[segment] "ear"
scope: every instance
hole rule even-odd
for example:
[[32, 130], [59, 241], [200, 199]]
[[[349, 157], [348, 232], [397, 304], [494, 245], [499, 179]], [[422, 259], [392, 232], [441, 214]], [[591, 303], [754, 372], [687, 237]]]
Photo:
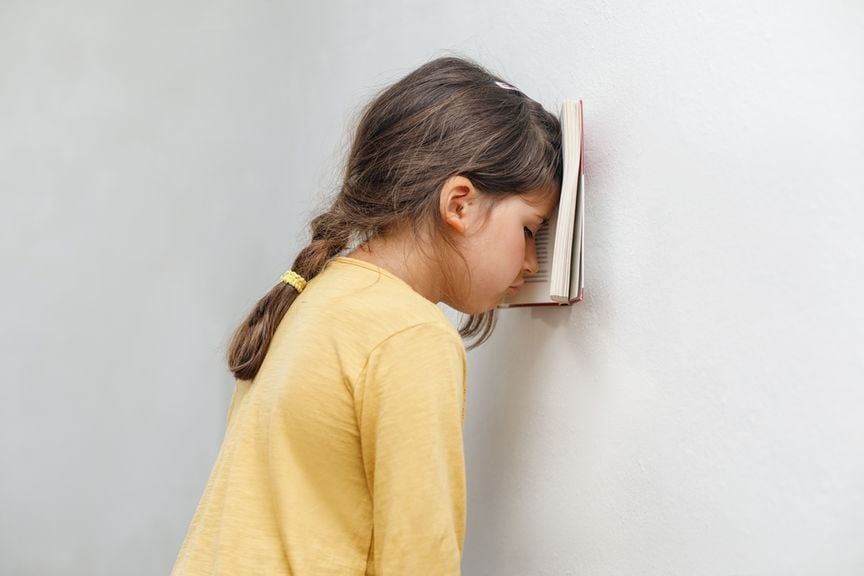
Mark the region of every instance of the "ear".
[[479, 205], [479, 193], [468, 178], [458, 175], [449, 178], [440, 189], [440, 212], [442, 219], [451, 230], [460, 235], [464, 235], [480, 212]]

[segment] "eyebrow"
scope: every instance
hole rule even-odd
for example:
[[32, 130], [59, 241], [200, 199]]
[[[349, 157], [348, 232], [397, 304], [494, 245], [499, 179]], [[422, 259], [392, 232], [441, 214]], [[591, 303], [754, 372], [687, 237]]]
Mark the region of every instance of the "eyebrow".
[[549, 212], [544, 214], [539, 212], [537, 213], [543, 220], [544, 225], [548, 223], [557, 213], [560, 206], [556, 203], [550, 210]]

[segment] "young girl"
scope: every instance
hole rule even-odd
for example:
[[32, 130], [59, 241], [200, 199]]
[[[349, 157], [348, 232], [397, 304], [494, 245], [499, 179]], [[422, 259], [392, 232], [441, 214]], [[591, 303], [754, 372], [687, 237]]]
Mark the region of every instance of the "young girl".
[[[533, 238], [556, 205], [561, 179], [559, 120], [515, 88], [472, 63], [456, 58], [443, 58], [426, 64], [385, 90], [366, 107], [353, 140], [341, 190], [329, 210], [311, 221], [312, 239], [278, 283], [255, 307], [233, 336], [228, 361], [237, 380], [224, 443], [173, 570], [175, 575], [459, 575], [465, 523], [465, 481], [462, 440], [467, 361], [460, 334], [479, 344], [491, 334], [494, 306], [538, 269]], [[470, 316], [458, 334], [436, 305], [440, 301]]]

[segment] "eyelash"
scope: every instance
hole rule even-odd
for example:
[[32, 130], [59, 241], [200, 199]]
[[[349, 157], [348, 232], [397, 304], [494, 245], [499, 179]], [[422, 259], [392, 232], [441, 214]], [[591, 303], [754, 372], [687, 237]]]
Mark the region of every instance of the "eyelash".
[[533, 239], [535, 235], [533, 231], [527, 227], [525, 227], [524, 230], [525, 236], [530, 239]]

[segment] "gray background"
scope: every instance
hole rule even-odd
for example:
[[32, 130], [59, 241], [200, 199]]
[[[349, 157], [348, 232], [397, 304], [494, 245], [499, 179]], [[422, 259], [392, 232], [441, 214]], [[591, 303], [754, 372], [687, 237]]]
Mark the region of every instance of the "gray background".
[[860, 2], [628, 2], [624, 1], [291, 3], [270, 1], [48, 2], [1, 0], [0, 13], [0, 353], [5, 377], [0, 392], [0, 574], [152, 575], [168, 573], [219, 447], [232, 383], [222, 358], [231, 332], [257, 298], [270, 288], [304, 242], [306, 222], [334, 186], [352, 120], [369, 95], [426, 60], [453, 50], [478, 59], [554, 111], [563, 98], [584, 98], [586, 115], [587, 301], [568, 309], [506, 311], [489, 346], [472, 354], [466, 436], [470, 513], [463, 571], [468, 575], [857, 575], [864, 572], [864, 417], [864, 269], [864, 177], [861, 172], [864, 128], [864, 9]]

